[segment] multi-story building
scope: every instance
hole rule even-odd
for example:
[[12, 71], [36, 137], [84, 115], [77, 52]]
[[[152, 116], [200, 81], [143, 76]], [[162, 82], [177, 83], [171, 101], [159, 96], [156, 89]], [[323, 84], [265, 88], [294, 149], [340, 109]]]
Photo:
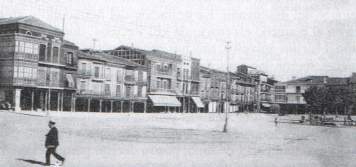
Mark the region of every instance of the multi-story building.
[[253, 67], [245, 65], [239, 65], [237, 68], [237, 72], [238, 72], [249, 75], [250, 76], [254, 79], [255, 83], [255, 90], [256, 110], [259, 112], [263, 111], [261, 110], [267, 111], [269, 110], [271, 106], [274, 102], [274, 84], [278, 82], [271, 77], [270, 77], [265, 73]]
[[200, 112], [203, 107], [204, 109], [204, 106], [199, 96], [200, 74], [200, 59], [194, 58], [190, 56], [182, 56], [182, 60], [180, 64], [178, 64], [177, 69], [177, 87], [176, 85], [178, 98], [182, 105], [181, 109], [180, 107], [180, 112]]
[[140, 64], [146, 66], [148, 70], [148, 98], [148, 110], [151, 112], [173, 111], [171, 112], [179, 111], [181, 106], [181, 102], [177, 98], [177, 69], [178, 65], [182, 62], [181, 56], [176, 54], [170, 53], [164, 51], [156, 50], [149, 51], [126, 46], [120, 46], [113, 50], [107, 51], [105, 53], [109, 53], [115, 56], [121, 57]]
[[328, 82], [329, 77], [325, 76], [309, 76], [305, 77], [296, 79], [294, 77], [292, 80], [284, 82], [280, 82], [276, 83], [275, 88], [275, 103], [279, 104], [281, 106], [281, 110], [292, 113], [298, 113], [305, 112], [306, 103], [303, 97], [303, 94], [309, 87], [314, 86], [322, 86], [327, 84]]
[[231, 82], [230, 93], [230, 100], [231, 110], [229, 110], [234, 112], [243, 111], [253, 111], [253, 109], [255, 102], [255, 83], [254, 79], [250, 76], [246, 74], [238, 72], [232, 73], [231, 71], [230, 76]]
[[21, 110], [32, 110], [43, 109], [41, 110], [69, 111], [73, 110], [73, 98], [75, 91], [74, 75], [77, 69], [76, 56], [78, 48], [76, 45], [63, 39], [64, 35], [63, 31], [48, 24], [32, 16], [6, 18], [0, 19], [0, 99], [7, 101], [12, 104], [13, 108], [18, 111]]
[[86, 50], [82, 50], [78, 55], [78, 68], [76, 104], [76, 110], [80, 111], [97, 112], [146, 112], [146, 104], [147, 96], [146, 98], [147, 80], [147, 70], [145, 66], [129, 61], [125, 59], [98, 51]]
[[226, 96], [227, 88], [226, 90], [227, 73], [222, 71], [217, 70], [201, 66], [200, 67], [200, 96], [203, 102], [204, 106], [204, 111], [207, 112], [223, 112], [226, 107], [226, 103], [227, 101]]

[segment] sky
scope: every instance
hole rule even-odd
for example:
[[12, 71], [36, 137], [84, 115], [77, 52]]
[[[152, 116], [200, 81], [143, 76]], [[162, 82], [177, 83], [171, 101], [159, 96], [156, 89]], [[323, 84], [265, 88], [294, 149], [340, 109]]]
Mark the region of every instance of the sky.
[[[201, 65], [208, 67], [225, 70], [228, 63], [231, 71], [236, 70], [236, 65], [245, 64], [258, 68], [278, 80], [283, 81], [290, 80], [293, 76], [300, 77], [311, 75], [326, 75], [334, 77], [345, 77], [350, 76], [352, 72], [356, 72], [356, 1], [348, 0], [226, 0], [97, 0], [0, 0], [0, 17], [9, 17], [31, 15], [59, 28], [64, 28], [65, 39], [75, 42], [80, 48], [94, 48], [93, 39], [96, 39], [95, 49], [112, 49], [120, 45], [126, 45], [148, 50], [157, 49], [188, 56], [188, 54], [201, 59]], [[226, 41], [231, 41], [230, 58], [227, 64]]]

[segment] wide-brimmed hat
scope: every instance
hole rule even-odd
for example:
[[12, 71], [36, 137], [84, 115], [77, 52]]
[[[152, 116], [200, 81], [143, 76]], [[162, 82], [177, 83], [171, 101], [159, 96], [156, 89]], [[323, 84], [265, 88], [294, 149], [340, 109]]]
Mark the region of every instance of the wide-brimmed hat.
[[55, 124], [56, 124], [54, 121], [50, 120], [49, 123], [50, 124], [54, 125]]

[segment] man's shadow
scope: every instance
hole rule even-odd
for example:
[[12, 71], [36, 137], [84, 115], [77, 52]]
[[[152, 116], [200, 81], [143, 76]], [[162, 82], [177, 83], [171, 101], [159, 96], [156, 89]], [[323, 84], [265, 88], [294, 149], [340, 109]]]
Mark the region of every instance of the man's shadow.
[[46, 163], [44, 162], [34, 160], [26, 159], [18, 159], [16, 160], [22, 161], [33, 164], [38, 164], [39, 165], [46, 166]]

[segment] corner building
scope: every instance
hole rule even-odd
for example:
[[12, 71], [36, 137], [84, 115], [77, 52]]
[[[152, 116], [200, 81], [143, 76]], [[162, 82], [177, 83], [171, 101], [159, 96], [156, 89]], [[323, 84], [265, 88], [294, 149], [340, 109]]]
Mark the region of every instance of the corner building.
[[24, 110], [42, 110], [65, 111], [69, 111], [73, 110], [73, 97], [75, 94], [75, 88], [74, 75], [77, 69], [76, 62], [76, 56], [78, 49], [77, 45], [63, 39], [64, 35], [63, 31], [52, 26], [32, 16], [1, 18], [0, 21], [0, 100], [9, 102], [12, 108], [17, 111]]

